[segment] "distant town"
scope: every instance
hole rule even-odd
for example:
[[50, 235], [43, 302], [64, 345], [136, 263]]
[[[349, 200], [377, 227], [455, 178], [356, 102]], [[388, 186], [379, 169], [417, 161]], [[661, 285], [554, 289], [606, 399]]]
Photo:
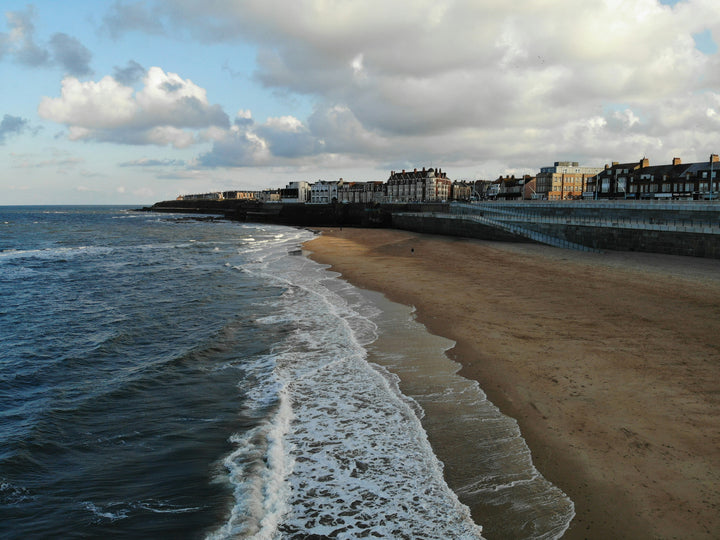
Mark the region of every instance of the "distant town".
[[178, 196], [176, 200], [243, 200], [270, 203], [274, 202], [322, 204], [335, 203], [390, 203], [492, 200], [555, 200], [559, 201], [589, 199], [659, 199], [716, 200], [720, 187], [717, 180], [718, 154], [712, 154], [708, 161], [683, 164], [681, 158], [673, 158], [671, 163], [652, 166], [646, 158], [628, 163], [613, 162], [602, 167], [581, 166], [578, 162], [559, 161], [548, 167], [544, 167], [534, 176], [501, 176], [495, 180], [453, 180], [439, 168], [426, 168], [391, 172], [387, 181], [349, 181], [341, 179], [334, 181], [296, 181], [288, 183], [285, 188], [250, 191], [232, 190]]

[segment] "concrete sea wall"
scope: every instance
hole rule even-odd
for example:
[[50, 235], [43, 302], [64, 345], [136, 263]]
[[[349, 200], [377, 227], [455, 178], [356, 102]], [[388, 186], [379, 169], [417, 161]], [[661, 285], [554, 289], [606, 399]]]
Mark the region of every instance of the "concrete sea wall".
[[396, 228], [431, 234], [458, 236], [498, 241], [537, 241], [553, 245], [578, 249], [655, 252], [675, 255], [720, 258], [720, 202], [570, 201], [483, 202], [479, 203], [345, 204], [262, 203], [242, 201], [195, 201], [163, 201], [146, 210], [172, 212], [221, 214], [230, 219], [252, 222], [266, 222], [307, 227], [342, 226]]
[[505, 231], [517, 241], [528, 241], [541, 235], [557, 242], [546, 242], [555, 245], [584, 247], [596, 250], [638, 251], [701, 257], [720, 258], [720, 205], [713, 203], [685, 202], [681, 203], [613, 202], [579, 202], [543, 202], [455, 204], [450, 206], [450, 217], [432, 213], [425, 216], [394, 214], [392, 222], [394, 227], [436, 234], [448, 234], [493, 240], [502, 239], [490, 229]]

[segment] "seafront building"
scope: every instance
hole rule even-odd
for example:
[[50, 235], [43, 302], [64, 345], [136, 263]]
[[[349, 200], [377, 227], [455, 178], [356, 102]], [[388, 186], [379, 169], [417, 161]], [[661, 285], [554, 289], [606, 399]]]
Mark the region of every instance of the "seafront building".
[[421, 169], [423, 170], [414, 169], [412, 172], [403, 170], [398, 172], [392, 170], [386, 184], [386, 197], [388, 202], [436, 202], [449, 200], [451, 191], [452, 181], [448, 179], [446, 173], [442, 172], [440, 168]]
[[596, 167], [580, 166], [578, 162], [564, 161], [557, 161], [550, 167], [543, 167], [536, 176], [535, 198], [553, 200], [581, 199], [587, 190], [588, 181], [602, 171], [603, 167]]
[[282, 202], [293, 203], [304, 203], [310, 201], [311, 191], [311, 184], [305, 181], [296, 181], [290, 183], [284, 188], [280, 190], [280, 198]]
[[482, 198], [493, 200], [525, 200], [544, 197], [537, 197], [535, 188], [536, 182], [536, 178], [529, 175], [517, 178], [513, 175], [508, 175], [504, 177], [500, 176], [499, 178], [488, 185]]
[[720, 188], [718, 177], [720, 162], [717, 154], [712, 154], [708, 161], [684, 164], [680, 158], [674, 158], [670, 164], [651, 166], [647, 157], [631, 163], [614, 162], [603, 167], [580, 166], [578, 162], [558, 161], [553, 166], [541, 168], [537, 176], [525, 175], [519, 178], [512, 175], [500, 176], [497, 180], [453, 181], [439, 168], [425, 168], [408, 171], [391, 171], [387, 181], [349, 182], [344, 180], [315, 182], [297, 181], [288, 183], [285, 188], [256, 191], [222, 191], [178, 196], [176, 200], [235, 200], [271, 202], [325, 204], [342, 203], [395, 203], [465, 201], [482, 199], [499, 200], [533, 200], [616, 199], [687, 199], [700, 200], [717, 199]]
[[339, 202], [346, 203], [380, 203], [385, 201], [385, 184], [381, 181], [371, 181], [369, 182], [346, 182], [339, 188]]
[[588, 183], [586, 196], [599, 199], [690, 199], [694, 200], [717, 199], [719, 187], [718, 176], [720, 165], [717, 154], [712, 154], [708, 161], [683, 164], [681, 158], [674, 158], [671, 164], [651, 166], [647, 157], [632, 163], [621, 163], [615, 162], [607, 166], [592, 179]]
[[315, 204], [326, 204], [339, 201], [339, 191], [343, 185], [344, 182], [342, 178], [337, 181], [325, 181], [321, 180], [315, 183], [310, 186], [310, 203]]

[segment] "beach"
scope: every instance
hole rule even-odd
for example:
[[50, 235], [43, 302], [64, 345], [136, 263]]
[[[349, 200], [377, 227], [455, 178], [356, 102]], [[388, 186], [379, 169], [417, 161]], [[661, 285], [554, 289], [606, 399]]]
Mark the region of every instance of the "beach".
[[[576, 514], [565, 538], [717, 538], [720, 534], [720, 308], [720, 260], [625, 252], [583, 253], [533, 244], [513, 244], [416, 234], [407, 231], [327, 228], [305, 246], [314, 260], [329, 265], [355, 286], [384, 293], [390, 300], [415, 307], [417, 319], [432, 333], [457, 343], [447, 354], [462, 366], [460, 375], [476, 380], [492, 402], [517, 421], [539, 471], [573, 500]], [[479, 508], [470, 507], [476, 522], [484, 522]]]

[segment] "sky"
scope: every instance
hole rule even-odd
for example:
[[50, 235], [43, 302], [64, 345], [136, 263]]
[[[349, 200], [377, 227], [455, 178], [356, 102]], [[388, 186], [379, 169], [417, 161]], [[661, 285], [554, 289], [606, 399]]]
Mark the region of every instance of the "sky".
[[535, 174], [556, 161], [576, 161], [587, 167], [649, 158], [650, 164], [703, 161], [720, 150], [720, 1], [711, 0], [391, 0], [38, 0], [33, 2], [2, 0], [0, 22], [0, 204], [148, 204], [186, 194], [214, 191], [276, 189], [296, 180], [386, 181], [391, 170], [439, 167], [452, 179], [495, 179], [501, 175]]

